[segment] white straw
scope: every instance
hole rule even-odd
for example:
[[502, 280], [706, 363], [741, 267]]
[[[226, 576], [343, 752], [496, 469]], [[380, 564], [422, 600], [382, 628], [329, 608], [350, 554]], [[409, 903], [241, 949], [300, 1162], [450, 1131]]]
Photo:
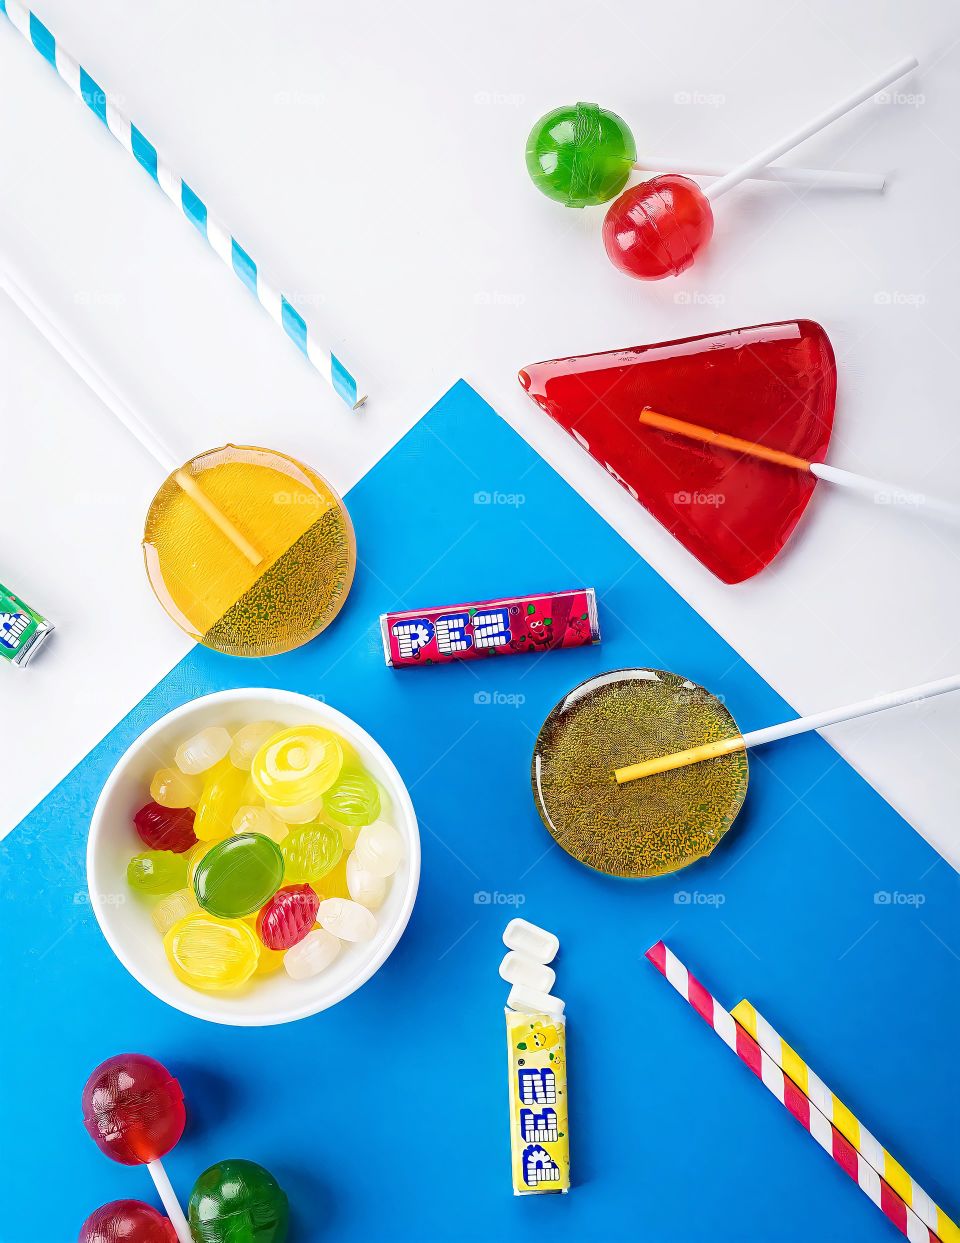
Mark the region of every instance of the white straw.
[[760, 152], [727, 173], [705, 190], [706, 198], [713, 200], [755, 174], [762, 168], [773, 163], [795, 147], [873, 96], [916, 67], [919, 63], [913, 56], [902, 60], [855, 92], [788, 135]]
[[164, 1168], [159, 1160], [155, 1160], [145, 1163], [153, 1179], [158, 1194], [177, 1236], [179, 1243], [193, 1243], [193, 1237], [176, 1195]]
[[[885, 185], [885, 175], [878, 173], [863, 173], [840, 170], [824, 170], [774, 165], [758, 169], [751, 175], [751, 179], [782, 184], [810, 186], [816, 188], [881, 192]], [[684, 160], [670, 156], [644, 155], [632, 166], [637, 171], [655, 173], [667, 171], [692, 176], [725, 176], [731, 171], [729, 165], [725, 165], [696, 160]]]

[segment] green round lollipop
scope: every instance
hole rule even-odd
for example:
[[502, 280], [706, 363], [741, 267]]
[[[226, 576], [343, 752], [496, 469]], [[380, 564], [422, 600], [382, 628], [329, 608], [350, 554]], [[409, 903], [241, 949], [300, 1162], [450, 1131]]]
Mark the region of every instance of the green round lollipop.
[[287, 1196], [272, 1175], [261, 1165], [242, 1159], [227, 1159], [210, 1167], [199, 1176], [190, 1195], [188, 1209], [189, 1227], [196, 1243], [283, 1243], [287, 1236], [289, 1209]]
[[526, 165], [533, 183], [548, 197], [569, 207], [580, 208], [602, 204], [616, 197], [625, 186], [637, 157], [635, 141], [629, 127], [621, 117], [592, 103], [580, 102], [574, 105], [557, 108], [540, 118], [531, 131], [526, 145]]
[[251, 833], [235, 835], [216, 844], [200, 859], [194, 875], [194, 888], [199, 905], [213, 915], [229, 919], [238, 918], [256, 911], [268, 901], [279, 888], [284, 876], [284, 862], [279, 846], [266, 836]]

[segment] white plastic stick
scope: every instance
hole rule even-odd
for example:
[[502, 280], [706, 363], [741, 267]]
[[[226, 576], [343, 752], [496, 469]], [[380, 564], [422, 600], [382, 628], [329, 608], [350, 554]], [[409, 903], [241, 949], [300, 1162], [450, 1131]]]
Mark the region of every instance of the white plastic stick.
[[788, 452], [677, 418], [645, 407], [638, 416], [640, 422], [673, 435], [685, 437], [693, 441], [769, 462], [777, 467], [809, 473], [827, 482], [847, 488], [880, 504], [910, 508], [917, 512], [926, 511], [960, 522], [960, 505], [935, 498], [890, 482], [876, 479], [822, 463], [812, 462]]
[[714, 200], [746, 179], [756, 174], [758, 170], [773, 163], [802, 142], [817, 133], [918, 66], [916, 58], [910, 57], [902, 60], [855, 92], [788, 135], [755, 155], [720, 178], [704, 191], [705, 195], [709, 200]]
[[[863, 173], [840, 170], [823, 170], [774, 165], [756, 170], [750, 179], [783, 184], [791, 184], [842, 190], [883, 191], [885, 184], [885, 175], [878, 173]], [[683, 160], [671, 156], [643, 155], [632, 167], [638, 171], [651, 173], [670, 172], [693, 176], [726, 176], [730, 171], [729, 166], [696, 160]]]
[[895, 707], [924, 700], [960, 689], [960, 673], [944, 678], [901, 690], [880, 695], [830, 710], [798, 718], [758, 730], [743, 734], [742, 741], [744, 749], [823, 728], [842, 722], [863, 717]]
[[49, 309], [43, 306], [35, 292], [28, 292], [21, 277], [15, 277], [7, 257], [0, 257], [0, 287], [54, 349], [100, 399], [126, 429], [168, 475], [179, 465], [152, 430], [131, 410], [105, 378], [82, 348], [69, 338]]
[[155, 1160], [145, 1164], [153, 1179], [155, 1187], [165, 1210], [180, 1243], [194, 1243], [189, 1227], [171, 1183], [160, 1161]]
[[916, 702], [960, 689], [960, 673], [949, 677], [792, 720], [751, 732], [697, 745], [682, 751], [656, 757], [616, 769], [613, 774], [616, 782], [621, 784], [671, 771], [716, 758], [745, 751], [753, 747], [861, 717], [912, 702]]
[[123, 426], [168, 475], [173, 473], [179, 486], [250, 562], [256, 567], [263, 561], [262, 555], [219, 507], [214, 504], [188, 472], [180, 467], [169, 450], [146, 423], [124, 401], [79, 345], [68, 336], [47, 307], [43, 306], [35, 292], [28, 292], [21, 278], [14, 277], [8, 260], [0, 256], [0, 286], [45, 339], [99, 398]]
[[933, 513], [960, 523], [960, 505], [906, 489], [896, 484], [876, 479], [822, 463], [810, 463], [809, 472], [825, 481], [851, 490], [870, 499], [877, 504]]

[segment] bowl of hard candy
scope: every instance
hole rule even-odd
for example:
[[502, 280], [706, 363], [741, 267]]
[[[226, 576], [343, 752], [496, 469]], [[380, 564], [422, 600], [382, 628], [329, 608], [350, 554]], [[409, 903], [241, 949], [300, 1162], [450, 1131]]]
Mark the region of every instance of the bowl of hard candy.
[[352, 993], [381, 967], [401, 937], [413, 907], [419, 880], [420, 848], [416, 818], [407, 789], [388, 756], [366, 731], [339, 711], [308, 696], [268, 688], [218, 692], [182, 705], [155, 723], [128, 749], [109, 777], [93, 814], [87, 850], [88, 885], [94, 913], [110, 946], [129, 972], [150, 992], [181, 1011], [209, 1021], [250, 1026], [283, 1023], [322, 1011]]

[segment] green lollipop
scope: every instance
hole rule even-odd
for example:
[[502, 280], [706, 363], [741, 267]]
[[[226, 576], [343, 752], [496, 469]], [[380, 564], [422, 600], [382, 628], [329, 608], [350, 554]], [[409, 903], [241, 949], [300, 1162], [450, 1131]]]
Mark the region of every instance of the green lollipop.
[[194, 875], [194, 888], [199, 905], [211, 914], [228, 919], [240, 918], [257, 910], [269, 900], [280, 886], [284, 876], [284, 859], [277, 844], [262, 834], [236, 834], [216, 844], [201, 858]]
[[548, 197], [569, 207], [580, 208], [602, 204], [616, 197], [625, 186], [637, 157], [636, 145], [630, 129], [621, 117], [592, 103], [581, 103], [557, 108], [544, 116], [535, 124], [527, 141], [526, 152], [527, 169], [535, 185]]
[[227, 1159], [212, 1166], [198, 1177], [190, 1196], [188, 1210], [189, 1226], [196, 1243], [283, 1243], [287, 1236], [289, 1210], [287, 1196], [272, 1175], [261, 1165], [242, 1159]]

